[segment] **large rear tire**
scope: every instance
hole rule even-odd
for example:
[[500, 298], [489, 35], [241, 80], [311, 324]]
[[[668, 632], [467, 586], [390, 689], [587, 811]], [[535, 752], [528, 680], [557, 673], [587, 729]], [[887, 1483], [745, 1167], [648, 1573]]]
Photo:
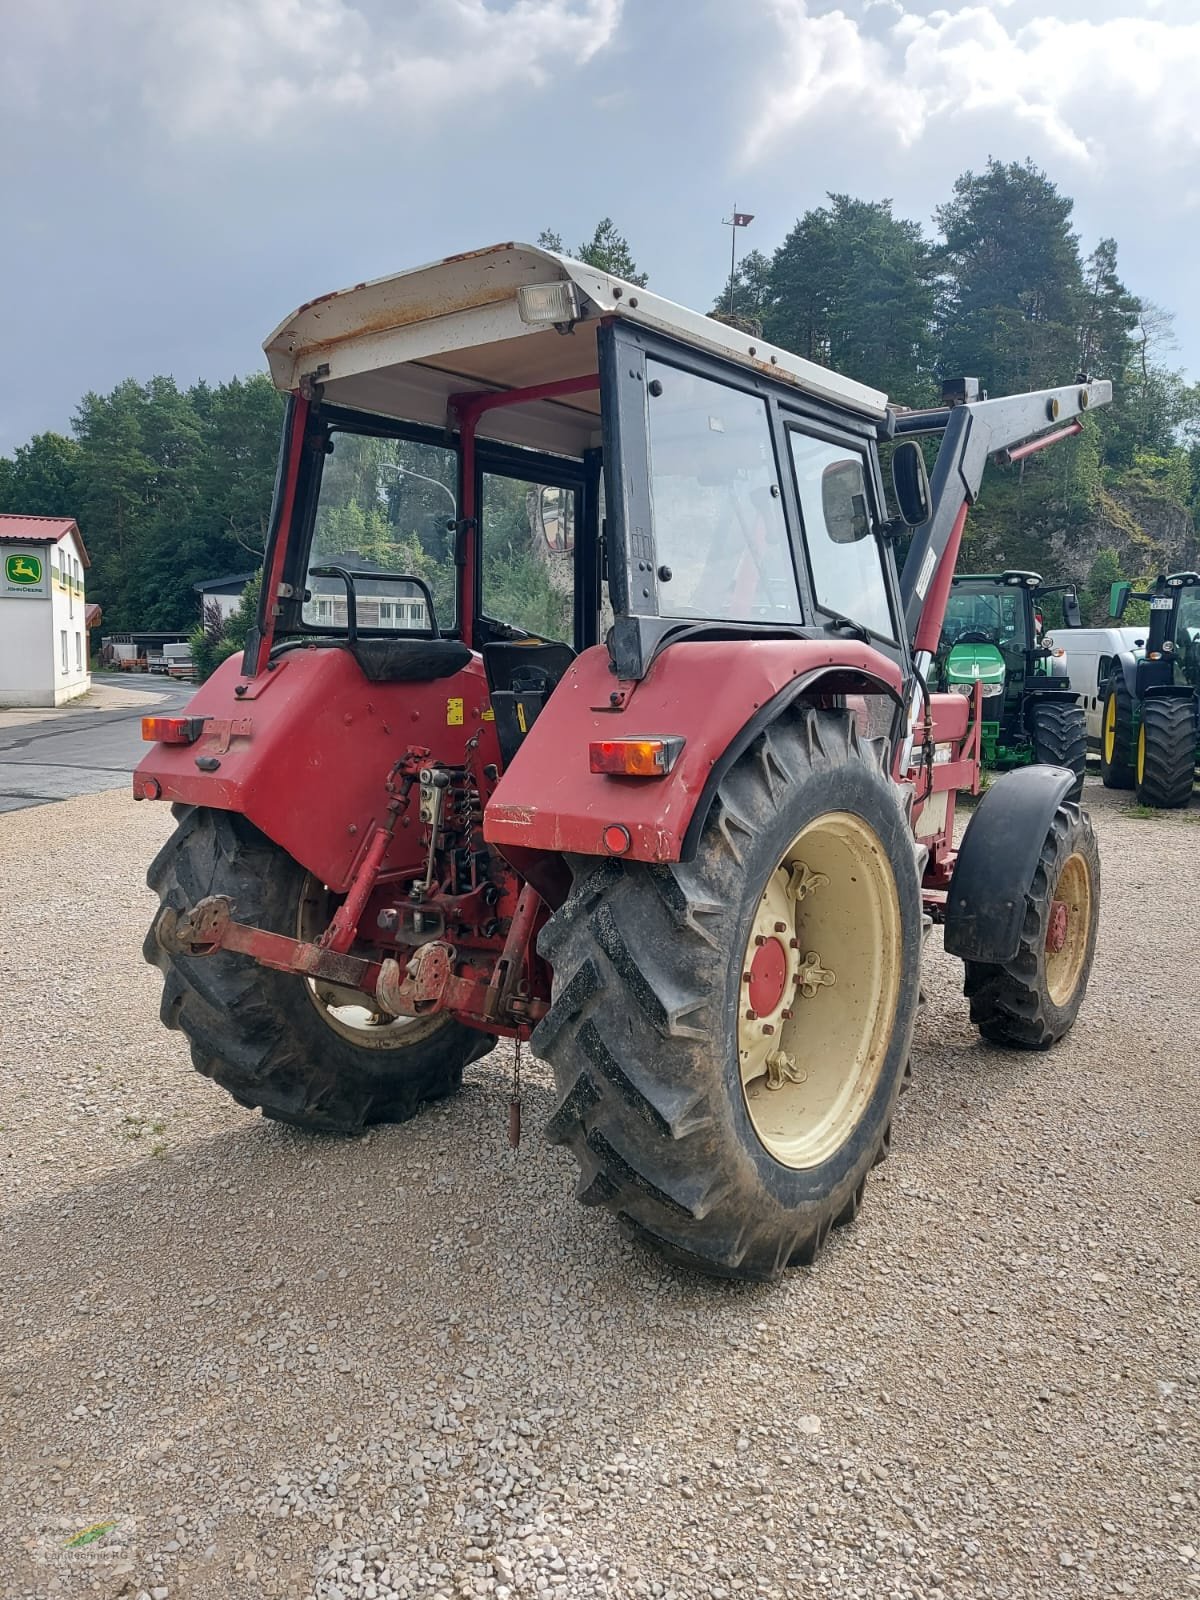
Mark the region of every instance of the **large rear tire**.
[[1104, 786], [1111, 789], [1126, 790], [1133, 788], [1135, 780], [1134, 766], [1133, 705], [1132, 697], [1122, 675], [1118, 673], [1109, 683], [1106, 690], [1100, 742], [1102, 779]]
[[148, 882], [162, 902], [144, 943], [145, 958], [165, 974], [161, 1013], [164, 1024], [187, 1034], [195, 1069], [219, 1084], [243, 1106], [261, 1109], [264, 1116], [315, 1131], [348, 1133], [374, 1123], [404, 1121], [425, 1102], [449, 1096], [459, 1088], [464, 1067], [491, 1049], [494, 1039], [444, 1016], [409, 1021], [375, 1016], [366, 997], [259, 966], [243, 955], [222, 952], [196, 957], [173, 953], [167, 936], [179, 912], [208, 895], [230, 895], [239, 920], [291, 936], [316, 936], [331, 914], [327, 893], [299, 865], [237, 814], [192, 807], [179, 812], [179, 826], [149, 867]]
[[1075, 774], [1075, 780], [1068, 797], [1077, 801], [1082, 794], [1086, 764], [1087, 739], [1086, 716], [1081, 704], [1065, 695], [1034, 700], [1028, 719], [1036, 763], [1063, 767]]
[[692, 862], [663, 865], [575, 859], [573, 892], [543, 930], [538, 947], [554, 968], [552, 1007], [533, 1036], [533, 1048], [554, 1066], [560, 1099], [547, 1133], [570, 1148], [580, 1167], [579, 1200], [609, 1209], [638, 1235], [682, 1263], [716, 1275], [769, 1280], [791, 1264], [810, 1264], [832, 1227], [856, 1216], [869, 1169], [886, 1154], [893, 1112], [905, 1073], [918, 1001], [921, 925], [919, 879], [912, 835], [879, 745], [860, 742], [849, 714], [803, 708], [787, 714], [760, 735], [723, 778]]
[[1136, 749], [1135, 772], [1136, 797], [1139, 803], [1160, 809], [1177, 809], [1187, 805], [1192, 795], [1195, 771], [1197, 738], [1195, 701], [1190, 697], [1150, 697], [1144, 701]]
[[1010, 962], [994, 964], [966, 961], [964, 990], [970, 1001], [971, 1020], [988, 1041], [1025, 1049], [1046, 1050], [1071, 1029], [1086, 993], [1098, 929], [1100, 878], [1099, 854], [1090, 821], [1075, 802], [1066, 801], [1058, 807], [1044, 841], [1031, 883], [1024, 886], [1025, 913], [1018, 952]]

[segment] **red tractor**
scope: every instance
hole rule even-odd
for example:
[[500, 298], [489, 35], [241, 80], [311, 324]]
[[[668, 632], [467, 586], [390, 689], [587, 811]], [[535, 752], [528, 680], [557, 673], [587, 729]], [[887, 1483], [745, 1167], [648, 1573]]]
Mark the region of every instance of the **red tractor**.
[[[548, 1130], [579, 1162], [579, 1195], [677, 1259], [713, 1273], [760, 1279], [813, 1259], [831, 1228], [856, 1216], [870, 1168], [884, 1156], [913, 1041], [924, 933], [935, 920], [964, 967], [972, 1018], [987, 1040], [1042, 1050], [1071, 1028], [1088, 983], [1100, 903], [1097, 846], [1066, 769], [1030, 766], [993, 782], [954, 848], [955, 791], [979, 789], [981, 699], [930, 692], [929, 678], [966, 515], [989, 456], [1019, 457], [1081, 429], [1081, 412], [1111, 398], [1105, 382], [989, 400], [967, 381], [926, 412], [889, 406], [885, 395], [582, 264], [509, 243], [311, 301], [266, 343], [272, 374], [288, 401], [257, 630], [176, 718], [150, 718], [134, 796], [171, 802], [179, 825], [148, 873], [162, 900], [145, 951], [164, 974], [163, 1021], [188, 1035], [196, 1068], [265, 1116], [331, 1133], [404, 1118], [459, 1087], [464, 1069], [505, 1035], [552, 1063], [559, 1093]], [[890, 445], [895, 514], [886, 499], [878, 451]], [[941, 436], [931, 482], [916, 436]], [[914, 534], [902, 574], [892, 549], [905, 524]]]

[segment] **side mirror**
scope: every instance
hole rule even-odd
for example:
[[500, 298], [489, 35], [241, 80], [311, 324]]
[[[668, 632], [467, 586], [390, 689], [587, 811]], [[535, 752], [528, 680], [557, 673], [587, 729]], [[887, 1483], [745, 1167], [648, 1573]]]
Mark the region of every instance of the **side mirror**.
[[1110, 618], [1119, 621], [1123, 616], [1130, 597], [1132, 585], [1128, 582], [1116, 582], [1111, 585], [1110, 594]]
[[920, 446], [914, 441], [906, 440], [896, 445], [892, 458], [891, 469], [894, 494], [900, 517], [910, 527], [915, 527], [928, 520], [931, 508], [930, 486], [924, 459]]
[[551, 486], [541, 486], [536, 509], [537, 522], [546, 545], [553, 552], [570, 553], [574, 550], [574, 513], [575, 499], [573, 491]]
[[1062, 597], [1062, 606], [1064, 626], [1068, 628], [1078, 628], [1082, 626], [1081, 609], [1077, 593], [1068, 590]]

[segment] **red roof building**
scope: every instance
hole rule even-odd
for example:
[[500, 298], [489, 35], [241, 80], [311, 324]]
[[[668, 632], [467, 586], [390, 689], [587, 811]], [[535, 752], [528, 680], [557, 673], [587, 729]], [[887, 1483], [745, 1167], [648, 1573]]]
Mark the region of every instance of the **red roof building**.
[[76, 523], [73, 518], [0, 514], [0, 707], [49, 707], [72, 699], [89, 689], [88, 609], [85, 594], [85, 573], [91, 562]]

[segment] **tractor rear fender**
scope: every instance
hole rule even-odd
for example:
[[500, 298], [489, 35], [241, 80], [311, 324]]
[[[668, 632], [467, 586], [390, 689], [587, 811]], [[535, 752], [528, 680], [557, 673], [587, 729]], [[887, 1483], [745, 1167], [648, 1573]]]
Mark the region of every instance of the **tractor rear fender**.
[[1195, 697], [1197, 692], [1193, 686], [1187, 683], [1172, 682], [1174, 683], [1151, 684], [1146, 687], [1142, 696], [1143, 700], [1152, 699], [1191, 699]]
[[[465, 762], [467, 741], [476, 736], [480, 763], [500, 761], [484, 671], [478, 656], [447, 677], [397, 681], [369, 681], [348, 649], [336, 646], [289, 649], [276, 655], [258, 678], [243, 678], [240, 656], [229, 658], [195, 693], [186, 715], [204, 721], [199, 737], [192, 744], [153, 744], [133, 775], [134, 796], [239, 813], [322, 882], [339, 893], [347, 890], [378, 825], [385, 823], [389, 796], [384, 784], [393, 763], [411, 746], [428, 751], [430, 760], [456, 766]], [[398, 829], [381, 863], [384, 873], [419, 870], [425, 857], [419, 828]]]
[[[484, 836], [525, 872], [532, 861], [528, 852], [597, 856], [615, 853], [632, 860], [659, 862], [685, 860], [694, 849], [721, 776], [769, 722], [797, 698], [812, 694], [885, 695], [899, 707], [903, 702], [903, 680], [897, 664], [860, 641], [835, 639], [683, 640], [670, 645], [657, 656], [644, 680], [621, 682], [611, 673], [607, 651], [598, 645], [580, 655], [562, 679], [506, 770], [484, 814]], [[670, 773], [655, 778], [614, 776], [589, 770], [590, 743], [666, 736], [683, 740]]]
[[1080, 695], [1069, 687], [1068, 681], [1061, 679], [1057, 681], [1051, 680], [1026, 689], [1026, 699], [1032, 701], [1052, 699], [1058, 701], [1067, 700], [1075, 703], [1079, 703]]
[[1075, 775], [1065, 768], [1032, 764], [995, 779], [975, 810], [962, 839], [948, 893], [945, 926], [946, 951], [965, 960], [996, 964], [1011, 960], [1017, 955], [1026, 908], [1025, 892], [1032, 879], [1055, 812], [1075, 783]]

